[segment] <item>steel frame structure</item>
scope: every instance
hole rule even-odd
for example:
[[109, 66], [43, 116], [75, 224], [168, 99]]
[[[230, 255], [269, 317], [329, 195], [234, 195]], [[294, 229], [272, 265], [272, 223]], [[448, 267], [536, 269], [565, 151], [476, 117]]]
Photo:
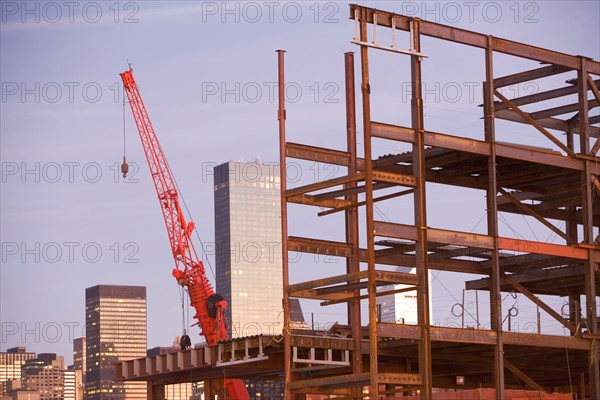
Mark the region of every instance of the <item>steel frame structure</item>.
[[[600, 159], [597, 155], [600, 148], [600, 118], [589, 116], [589, 110], [600, 105], [600, 63], [582, 56], [575, 56], [362, 6], [350, 5], [350, 16], [358, 26], [353, 42], [360, 47], [360, 63], [364, 157], [359, 157], [357, 148], [353, 52], [345, 54], [347, 150], [341, 151], [286, 141], [284, 50], [278, 50], [279, 80], [279, 121], [284, 302], [284, 371], [287, 399], [302, 399], [308, 393], [338, 396], [344, 399], [367, 399], [394, 398], [397, 393], [419, 393], [422, 399], [432, 399], [433, 387], [456, 387], [450, 377], [464, 374], [467, 387], [486, 386], [496, 388], [496, 399], [504, 399], [504, 389], [520, 384], [543, 392], [576, 390], [580, 399], [600, 399], [600, 338], [597, 310], [600, 246], [595, 234], [600, 223]], [[421, 67], [425, 56], [420, 50], [423, 35], [481, 49], [486, 64], [483, 100], [484, 141], [427, 131], [424, 122]], [[296, 366], [292, 357], [295, 337], [290, 327], [290, 297], [321, 300], [323, 305], [348, 303], [351, 367], [307, 370]], [[491, 328], [485, 331], [435, 327], [430, 324], [428, 271], [433, 270], [484, 275], [484, 279], [466, 282], [466, 288], [489, 291]], [[410, 127], [393, 125], [371, 120], [369, 49], [391, 51], [410, 57], [412, 94]], [[453, 231], [427, 225], [427, 182], [482, 190], [487, 198], [487, 234]], [[570, 332], [570, 337], [503, 332], [501, 292], [515, 291], [536, 303]], [[345, 216], [345, 242], [288, 235], [288, 203], [325, 208], [319, 215], [343, 212]], [[378, 322], [375, 298], [385, 293], [377, 288], [394, 283], [408, 285], [417, 292], [418, 326]], [[346, 274], [305, 282], [290, 282], [289, 251], [331, 255], [346, 258]], [[519, 213], [536, 219], [563, 240], [564, 244], [513, 239], [499, 235], [498, 212]], [[285, 180], [287, 159], [298, 159], [346, 167], [346, 175], [298, 187], [288, 188]], [[530, 125], [548, 140], [555, 150], [496, 141], [496, 121], [502, 119]], [[412, 225], [375, 220], [373, 204], [401, 196], [413, 196], [414, 221]], [[508, 99], [499, 88], [567, 72], [575, 75], [565, 86], [531, 95]], [[544, 63], [543, 67], [501, 77], [494, 76], [494, 57], [498, 52]], [[411, 152], [375, 157], [372, 148], [373, 139], [407, 143], [413, 148]], [[539, 295], [569, 296], [568, 319], [541, 300]], [[522, 108], [550, 99], [568, 102], [567, 95], [577, 95], [577, 102], [527, 113]], [[392, 46], [379, 45], [376, 35], [377, 29], [392, 29]], [[409, 50], [399, 49], [395, 43], [396, 31], [410, 32]], [[368, 327], [361, 327], [360, 300], [368, 302]], [[406, 266], [416, 268], [416, 275], [392, 271], [381, 266]], [[359, 232], [359, 207], [364, 206], [364, 232]], [[564, 221], [563, 230], [547, 220]], [[397, 188], [392, 194], [379, 195], [383, 189]], [[568, 372], [562, 368], [565, 355], [570, 367]], [[362, 247], [358, 244], [361, 234], [367, 239]], [[568, 120], [556, 117], [575, 112]], [[366, 200], [357, 200], [361, 192]], [[371, 27], [375, 37], [368, 36]]]

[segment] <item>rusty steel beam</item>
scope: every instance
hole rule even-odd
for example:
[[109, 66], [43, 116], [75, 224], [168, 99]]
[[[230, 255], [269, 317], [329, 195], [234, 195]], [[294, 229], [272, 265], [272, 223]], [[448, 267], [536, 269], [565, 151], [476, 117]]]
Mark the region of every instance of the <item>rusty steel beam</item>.
[[[570, 104], [529, 113], [530, 116], [535, 120], [554, 116], [561, 115], [581, 110], [580, 109], [580, 103], [574, 103]], [[600, 100], [589, 100], [587, 103], [588, 110], [596, 107], [600, 104]]]
[[[367, 299], [369, 295], [363, 295], [357, 294], [359, 295], [354, 295], [343, 299], [335, 300], [330, 300], [324, 301], [319, 304], [322, 306], [328, 306], [330, 305], [359, 300]], [[377, 297], [383, 296], [400, 293], [408, 292], [417, 290], [417, 286], [407, 287], [408, 288], [397, 289], [386, 291], [377, 291]]]
[[[564, 87], [550, 90], [516, 98], [510, 99], [514, 104], [518, 106], [525, 105], [556, 98], [569, 95], [574, 94], [578, 92], [578, 87], [574, 85]], [[508, 108], [508, 106], [501, 102], [494, 102], [494, 110], [497, 111], [503, 110]], [[596, 84], [600, 84], [600, 80], [595, 80]], [[590, 77], [590, 81], [595, 82], [591, 79]]]
[[[289, 237], [288, 246], [288, 250], [313, 254], [317, 254], [350, 258], [354, 253], [353, 247], [346, 243], [316, 239], [296, 237]], [[479, 267], [480, 264], [476, 262], [460, 260], [435, 260], [429, 261], [432, 269], [475, 274], [487, 274], [487, 267]], [[399, 266], [415, 267], [416, 261], [414, 255], [399, 254], [379, 254], [377, 251], [375, 261], [379, 264]], [[366, 249], [359, 249], [359, 258], [360, 262], [367, 262], [368, 258]]]
[[[530, 333], [510, 332], [503, 332], [504, 345], [509, 346], [542, 347], [550, 348], [580, 350], [589, 351], [591, 339], [587, 339], [570, 336], [560, 336]], [[432, 326], [430, 329], [432, 342], [439, 342], [474, 344], [492, 346], [497, 341], [496, 332], [492, 330], [458, 328], [456, 327], [448, 327]], [[410, 325], [390, 323], [379, 323], [378, 328], [380, 335], [390, 338], [413, 340], [419, 340], [421, 333], [421, 327], [418, 325]]]
[[531, 301], [538, 306], [568, 329], [575, 335], [577, 332], [577, 327], [569, 321], [562, 317], [559, 313], [554, 310], [544, 302], [528, 290], [515, 279], [510, 276], [505, 276], [503, 279], [510, 284], [513, 288], [527, 297]]
[[[511, 55], [545, 63], [558, 65], [571, 69], [579, 69], [579, 57], [529, 45], [500, 38], [492, 37], [492, 50]], [[420, 20], [420, 34], [484, 49], [487, 47], [488, 36], [486, 35], [437, 23]], [[413, 18], [354, 4], [350, 6], [350, 19], [354, 19], [356, 14], [360, 22], [373, 23], [373, 17], [376, 13], [378, 26], [392, 27], [392, 18], [394, 18], [396, 29], [410, 31], [409, 23]], [[589, 72], [596, 75], [600, 75], [600, 63], [593, 61], [589, 61]]]
[[339, 283], [348, 282], [352, 280], [366, 279], [368, 275], [368, 271], [364, 270], [366, 271], [362, 271], [346, 274], [333, 276], [295, 284], [288, 285], [288, 292], [290, 293], [301, 290], [308, 289], [313, 289]]
[[523, 381], [532, 388], [546, 395], [548, 393], [543, 387], [538, 384], [526, 374], [513, 364], [505, 359], [504, 364], [505, 368], [512, 372], [514, 375]]
[[316, 254], [328, 255], [340, 257], [352, 257], [354, 252], [352, 246], [347, 243], [316, 239], [297, 237], [290, 236], [288, 239], [288, 250], [292, 251]]
[[302, 144], [288, 142], [286, 145], [286, 156], [290, 158], [319, 162], [348, 167], [350, 164], [350, 154], [347, 152], [337, 150], [333, 150], [319, 147]]
[[[327, 215], [341, 211], [350, 210], [350, 209], [365, 205], [367, 201], [361, 201], [344, 205], [324, 211], [318, 213], [318, 216], [323, 216]], [[373, 203], [378, 202], [414, 193], [414, 189], [406, 190], [374, 198]]]
[[[588, 249], [578, 246], [563, 245], [531, 241], [527, 240], [498, 237], [498, 245], [499, 249], [530, 253], [551, 255], [583, 260], [588, 259]], [[471, 233], [431, 228], [426, 228], [428, 240], [432, 242], [474, 247], [479, 248], [490, 249], [494, 249], [494, 236]], [[375, 221], [375, 231], [376, 235], [380, 236], [411, 240], [417, 241], [418, 228], [411, 225], [399, 224], [379, 221]]]
[[287, 203], [292, 203], [308, 205], [320, 207], [325, 207], [332, 208], [336, 209], [342, 207], [346, 207], [352, 204], [352, 203], [346, 200], [336, 199], [316, 199], [314, 195], [298, 194], [299, 195], [294, 195], [287, 198]]
[[[492, 146], [495, 148], [498, 157], [502, 157], [532, 162], [583, 171], [585, 167], [584, 159], [578, 159], [570, 157], [566, 157], [557, 152], [550, 149], [545, 150], [532, 148], [526, 148], [515, 145], [503, 143], [496, 143]], [[425, 140], [425, 145], [430, 146], [443, 148], [489, 156], [490, 152], [490, 144], [483, 141], [467, 138], [426, 131], [424, 134]], [[392, 125], [371, 121], [373, 136], [386, 138], [410, 143], [414, 143], [415, 138], [415, 134], [413, 129], [406, 127]], [[596, 169], [592, 164], [593, 174], [600, 174], [600, 166]], [[497, 112], [494, 116], [498, 117]]]
[[356, 172], [356, 173], [327, 180], [313, 183], [291, 189], [286, 190], [282, 195], [287, 198], [303, 194], [345, 184], [351, 182], [356, 182], [364, 180], [365, 174], [361, 172]]
[[394, 184], [399, 185], [415, 187], [417, 184], [415, 176], [398, 173], [387, 171], [377, 170], [373, 170], [372, 176], [374, 181]]
[[[316, 194], [315, 197], [316, 200], [329, 199], [348, 196], [357, 194], [364, 193], [366, 189], [364, 185], [360, 186], [355, 186], [350, 184], [346, 184], [347, 188], [332, 191], [323, 193]], [[393, 184], [381, 183], [374, 183], [373, 190], [378, 190], [393, 187]]]
[[600, 91], [598, 88], [600, 84], [600, 80], [598, 80], [594, 81], [590, 75], [587, 75], [588, 88], [591, 90], [596, 100], [600, 102]]
[[523, 111], [517, 106], [504, 96], [497, 90], [494, 91], [495, 96], [499, 98], [503, 102], [513, 111], [517, 113], [521, 118], [534, 127], [556, 145], [560, 148], [566, 153], [571, 156], [575, 156], [574, 152], [553, 135], [549, 132], [533, 118], [527, 113]]
[[494, 79], [493, 82], [495, 89], [511, 85], [534, 80], [558, 74], [570, 71], [572, 69], [557, 65], [551, 65], [514, 74]]
[[568, 239], [566, 234], [548, 221], [529, 206], [514, 198], [511, 194], [507, 192], [503, 189], [499, 187], [498, 190], [503, 196], [527, 214], [533, 217], [549, 229], [551, 230], [561, 237], [566, 240]]
[[[567, 121], [557, 118], [548, 117], [536, 120], [537, 124], [545, 128], [579, 134], [580, 130], [577, 126], [573, 126], [570, 121]], [[517, 113], [508, 109], [501, 110], [496, 113], [496, 118], [521, 123], [529, 124], [529, 122], [524, 119]], [[589, 133], [591, 137], [600, 137], [600, 128], [592, 126], [589, 126]]]
[[[510, 275], [512, 279], [521, 284], [532, 282], [538, 282], [544, 280], [555, 280], [559, 281], [565, 278], [583, 275], [584, 271], [583, 266], [571, 266], [560, 268], [552, 268], [548, 270], [536, 270], [534, 266], [527, 265], [523, 267], [524, 272], [516, 271], [514, 275]], [[489, 290], [489, 277], [477, 280], [465, 282], [465, 289], [470, 290]], [[508, 282], [503, 279], [503, 283]], [[551, 263], [549, 266], [553, 266]]]

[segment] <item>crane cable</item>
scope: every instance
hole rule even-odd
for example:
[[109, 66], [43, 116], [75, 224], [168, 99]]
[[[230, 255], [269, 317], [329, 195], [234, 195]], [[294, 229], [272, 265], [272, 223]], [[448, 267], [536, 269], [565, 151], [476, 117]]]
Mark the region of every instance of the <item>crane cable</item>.
[[126, 105], [125, 107], [126, 101], [126, 96], [124, 91], [123, 96], [123, 109], [122, 107], [123, 113], [123, 162], [121, 166], [121, 171], [123, 175], [123, 178], [126, 178], [127, 174], [129, 170], [129, 167], [126, 161]]

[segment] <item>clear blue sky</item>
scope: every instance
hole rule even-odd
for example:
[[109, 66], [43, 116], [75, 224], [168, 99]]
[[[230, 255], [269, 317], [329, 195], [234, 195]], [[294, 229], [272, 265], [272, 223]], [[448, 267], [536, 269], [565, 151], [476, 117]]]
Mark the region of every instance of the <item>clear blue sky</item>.
[[[153, 122], [204, 242], [213, 242], [213, 209], [212, 166], [233, 159], [254, 160], [258, 155], [267, 162], [278, 161], [276, 102], [272, 96], [277, 76], [275, 49], [286, 49], [287, 77], [289, 82], [288, 129], [291, 141], [342, 148], [344, 142], [343, 52], [359, 50], [351, 42], [355, 24], [348, 20], [347, 2], [163, 2], [159, 1], [109, 2], [1, 2], [0, 75], [2, 86], [0, 121], [2, 173], [1, 194], [2, 262], [0, 272], [0, 319], [2, 323], [1, 351], [20, 344], [35, 352], [57, 352], [71, 361], [72, 337], [84, 334], [84, 288], [99, 284], [127, 284], [148, 286], [148, 346], [169, 345], [181, 327], [181, 301], [170, 271], [173, 264], [156, 197], [130, 114], [126, 109], [127, 159], [140, 169], [125, 183], [116, 169], [123, 155], [122, 91], [118, 76], [130, 60]], [[373, 2], [374, 7], [565, 52], [600, 59], [599, 3], [595, 1], [469, 2], [420, 2]], [[424, 78], [429, 90], [426, 100], [427, 129], [476, 138], [482, 132], [479, 118], [483, 52], [426, 39], [422, 48], [430, 57], [424, 61]], [[410, 78], [406, 56], [379, 53], [372, 56], [374, 119], [394, 123], [407, 123], [406, 83]], [[482, 230], [483, 193], [429, 198], [442, 212], [431, 211], [430, 225], [467, 230]], [[461, 296], [462, 283], [449, 279], [442, 284], [434, 280], [434, 317], [441, 323], [452, 322], [449, 305]], [[497, 76], [536, 67], [535, 63], [499, 56], [495, 65]], [[540, 140], [535, 132], [510, 125], [500, 140]], [[326, 309], [308, 305], [305, 311], [312, 311], [320, 322], [342, 320], [340, 309]], [[332, 171], [303, 163], [303, 182], [321, 178]], [[294, 279], [310, 279], [315, 273], [312, 257], [305, 256], [306, 267]], [[405, 150], [377, 145], [375, 151], [382, 154]], [[447, 210], [465, 213], [457, 222]], [[298, 234], [307, 230], [295, 215]], [[512, 226], [529, 231], [527, 225], [517, 221]], [[380, 210], [383, 214], [398, 212], [392, 208]], [[332, 228], [327, 234], [336, 239], [338, 234]], [[537, 88], [521, 87], [526, 93]]]

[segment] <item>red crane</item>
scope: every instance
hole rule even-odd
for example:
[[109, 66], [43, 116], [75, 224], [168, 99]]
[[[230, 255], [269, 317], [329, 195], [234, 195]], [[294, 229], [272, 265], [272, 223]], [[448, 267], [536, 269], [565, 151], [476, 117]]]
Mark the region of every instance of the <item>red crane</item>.
[[[201, 328], [201, 333], [209, 346], [215, 346], [219, 340], [228, 340], [227, 326], [224, 317], [224, 310], [227, 306], [227, 302], [219, 294], [215, 293], [205, 274], [205, 269], [195, 250], [191, 237], [195, 227], [193, 222], [186, 222], [184, 215], [180, 206], [179, 194], [172, 174], [153, 127], [131, 69], [120, 74], [139, 134], [158, 197], [166, 226], [175, 263], [172, 274], [180, 285], [188, 291], [191, 304], [196, 312], [194, 316]], [[224, 384], [228, 397], [232, 399], [249, 400], [249, 396], [243, 381], [239, 379], [225, 379]], [[124, 174], [127, 167], [124, 161]]]

